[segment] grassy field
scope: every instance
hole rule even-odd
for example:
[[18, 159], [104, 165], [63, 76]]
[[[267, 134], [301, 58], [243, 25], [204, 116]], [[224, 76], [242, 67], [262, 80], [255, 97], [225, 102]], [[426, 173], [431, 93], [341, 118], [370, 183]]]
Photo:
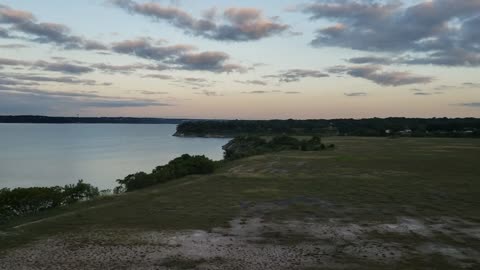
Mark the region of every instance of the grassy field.
[[48, 265], [50, 269], [81, 268], [108, 269], [284, 269], [365, 269], [479, 269], [480, 263], [480, 139], [362, 138], [325, 138], [325, 143], [336, 143], [337, 149], [318, 152], [284, 152], [251, 157], [229, 163], [213, 175], [188, 177], [141, 191], [80, 204], [67, 209], [56, 210], [42, 215], [18, 220], [0, 228], [0, 269], [33, 269]]

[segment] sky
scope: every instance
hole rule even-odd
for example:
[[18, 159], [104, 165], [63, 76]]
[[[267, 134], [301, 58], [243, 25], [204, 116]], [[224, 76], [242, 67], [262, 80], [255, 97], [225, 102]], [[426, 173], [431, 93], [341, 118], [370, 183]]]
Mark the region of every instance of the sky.
[[480, 0], [267, 0], [261, 1], [199, 0], [80, 0], [76, 1], [54, 0], [0, 0], [0, 115], [28, 114], [60, 116], [120, 116], [231, 119], [289, 119], [396, 117], [480, 117]]

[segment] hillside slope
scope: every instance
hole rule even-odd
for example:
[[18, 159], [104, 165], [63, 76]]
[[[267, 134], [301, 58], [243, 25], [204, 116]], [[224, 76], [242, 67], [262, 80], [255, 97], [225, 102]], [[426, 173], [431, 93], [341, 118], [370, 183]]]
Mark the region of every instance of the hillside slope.
[[19, 220], [0, 229], [0, 269], [277, 269], [383, 269], [387, 268], [406, 269], [419, 268], [446, 269], [458, 268], [475, 269], [480, 263], [480, 169], [477, 162], [480, 155], [480, 141], [473, 139], [440, 139], [330, 138], [327, 142], [337, 144], [336, 150], [316, 152], [303, 152], [291, 151], [251, 157], [229, 163], [213, 175], [188, 177], [144, 190], [87, 203], [45, 214], [39, 221], [34, 218]]

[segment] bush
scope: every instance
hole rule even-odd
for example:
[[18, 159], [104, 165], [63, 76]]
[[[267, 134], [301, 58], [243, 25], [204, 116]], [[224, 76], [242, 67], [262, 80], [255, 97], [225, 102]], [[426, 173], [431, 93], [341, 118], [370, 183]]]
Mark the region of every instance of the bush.
[[304, 151], [318, 151], [323, 150], [326, 148], [324, 144], [322, 143], [321, 138], [317, 136], [313, 136], [310, 140], [302, 140], [301, 143], [301, 150]]
[[117, 192], [115, 193], [120, 193], [124, 191], [127, 192], [129, 191], [141, 189], [156, 184], [156, 181], [153, 175], [145, 173], [146, 172], [139, 172], [137, 173], [128, 175], [123, 179], [118, 179], [117, 182], [122, 186], [116, 188]]
[[226, 144], [222, 147], [224, 151], [224, 160], [232, 160], [246, 157], [264, 153], [269, 151], [268, 145], [267, 141], [259, 137], [253, 136], [240, 136], [233, 139]]
[[289, 150], [316, 151], [324, 150], [326, 147], [321, 141], [321, 137], [314, 136], [310, 139], [301, 141], [293, 137], [282, 135], [273, 137], [269, 142], [259, 137], [253, 136], [244, 136], [236, 137], [223, 147], [225, 160], [232, 160], [265, 153], [278, 151]]
[[41, 187], [21, 188], [9, 189], [5, 188], [0, 190], [0, 223], [3, 223], [12, 218], [18, 216], [24, 216], [41, 212], [50, 209], [68, 205], [81, 201], [92, 199], [100, 195], [97, 188], [80, 180], [74, 185], [67, 185], [64, 187], [54, 186], [56, 187]]
[[299, 149], [301, 144], [301, 142], [297, 139], [293, 137], [283, 135], [281, 136], [274, 136], [268, 144], [272, 149], [283, 150], [288, 150]]
[[65, 199], [65, 203], [68, 204], [74, 203], [79, 201], [88, 200], [92, 199], [99, 196], [100, 194], [99, 190], [98, 188], [91, 185], [83, 182], [83, 180], [79, 180], [76, 185], [66, 185], [64, 188], [63, 194]]
[[118, 179], [117, 182], [121, 185], [115, 189], [115, 193], [129, 192], [140, 189], [160, 183], [167, 182], [171, 180], [180, 178], [188, 175], [199, 174], [206, 174], [213, 173], [215, 169], [215, 162], [202, 155], [203, 156], [191, 156], [186, 154], [172, 160], [167, 164], [156, 168], [149, 174], [142, 172], [129, 175], [123, 179]]

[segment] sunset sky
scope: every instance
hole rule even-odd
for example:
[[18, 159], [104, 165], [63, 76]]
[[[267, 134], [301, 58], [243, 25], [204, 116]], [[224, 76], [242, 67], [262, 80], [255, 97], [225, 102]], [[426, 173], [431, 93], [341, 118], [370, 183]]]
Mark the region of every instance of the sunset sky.
[[234, 119], [307, 118], [354, 118], [400, 116], [415, 117], [480, 117], [480, 0], [447, 0], [415, 1], [335, 0], [303, 1], [284, 0], [242, 1], [187, 0], [167, 1], [117, 0], [0, 0], [0, 114], [23, 114], [101, 116], [135, 116]]

